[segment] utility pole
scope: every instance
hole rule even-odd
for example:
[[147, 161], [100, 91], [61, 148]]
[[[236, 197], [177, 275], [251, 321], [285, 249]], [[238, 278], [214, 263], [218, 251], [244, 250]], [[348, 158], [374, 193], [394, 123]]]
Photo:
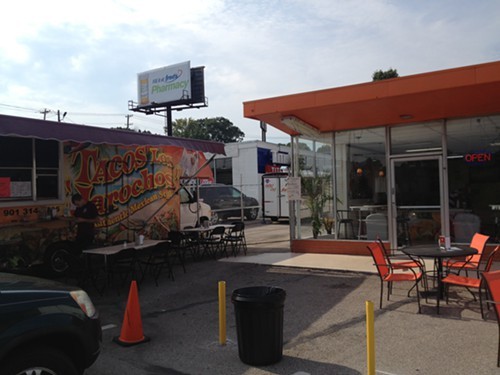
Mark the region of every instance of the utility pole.
[[43, 114], [43, 120], [46, 120], [46, 116], [49, 112], [50, 114], [50, 110], [46, 108], [42, 110], [41, 109], [40, 113]]
[[64, 112], [62, 116], [62, 119], [60, 115], [60, 110], [58, 110], [57, 113], [58, 118], [58, 122], [62, 122], [60, 121], [64, 120], [65, 116], [66, 116], [67, 112]]
[[126, 129], [129, 130], [130, 126], [130, 125], [134, 124], [130, 122], [130, 118], [134, 116], [131, 114], [130, 114], [125, 116], [126, 118]]

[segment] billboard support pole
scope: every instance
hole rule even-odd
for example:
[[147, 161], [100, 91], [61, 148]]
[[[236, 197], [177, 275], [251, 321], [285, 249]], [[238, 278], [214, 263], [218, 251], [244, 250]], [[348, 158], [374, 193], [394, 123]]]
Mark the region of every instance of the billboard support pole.
[[167, 134], [168, 136], [172, 136], [172, 110], [171, 106], [167, 106], [166, 109], [167, 128]]

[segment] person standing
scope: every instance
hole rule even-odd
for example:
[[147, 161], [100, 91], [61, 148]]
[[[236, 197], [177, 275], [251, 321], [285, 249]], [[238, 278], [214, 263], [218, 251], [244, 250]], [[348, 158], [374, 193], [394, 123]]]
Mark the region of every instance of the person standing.
[[77, 232], [76, 241], [81, 248], [85, 249], [93, 244], [95, 235], [95, 224], [98, 219], [98, 214], [97, 207], [91, 202], [86, 200], [79, 194], [74, 194], [72, 197], [72, 202], [76, 207], [74, 215], [77, 225]]

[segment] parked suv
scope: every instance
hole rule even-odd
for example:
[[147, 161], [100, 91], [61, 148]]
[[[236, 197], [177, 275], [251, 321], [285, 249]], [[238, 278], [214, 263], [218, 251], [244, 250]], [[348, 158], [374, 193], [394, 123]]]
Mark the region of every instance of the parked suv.
[[102, 337], [101, 327], [98, 313], [86, 292], [77, 287], [73, 287], [52, 281], [33, 277], [6, 273], [0, 273], [0, 374], [5, 375], [26, 374], [57, 375], [79, 375], [95, 362], [100, 352]]
[[241, 218], [241, 209], [243, 206], [243, 214], [247, 220], [254, 220], [257, 218], [259, 210], [259, 203], [255, 198], [249, 197], [233, 186], [221, 184], [206, 184], [198, 186], [200, 200], [209, 205], [212, 210], [212, 221], [215, 222], [226, 219], [230, 217], [237, 217]]

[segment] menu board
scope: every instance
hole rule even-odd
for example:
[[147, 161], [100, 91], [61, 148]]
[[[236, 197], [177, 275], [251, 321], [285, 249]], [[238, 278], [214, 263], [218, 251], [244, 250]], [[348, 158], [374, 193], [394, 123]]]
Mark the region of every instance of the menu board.
[[31, 182], [29, 181], [18, 181], [14, 182], [11, 182], [11, 196], [14, 197], [27, 197], [31, 196]]
[[301, 182], [300, 177], [288, 177], [287, 182], [287, 188], [288, 200], [291, 201], [297, 201], [301, 200]]

